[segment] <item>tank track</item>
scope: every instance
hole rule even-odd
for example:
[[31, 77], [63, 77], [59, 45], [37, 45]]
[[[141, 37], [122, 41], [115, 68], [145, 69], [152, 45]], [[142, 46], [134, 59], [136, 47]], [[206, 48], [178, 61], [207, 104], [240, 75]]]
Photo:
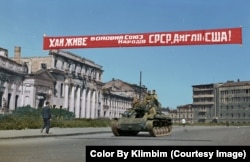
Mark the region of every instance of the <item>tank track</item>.
[[154, 137], [167, 136], [171, 134], [172, 132], [172, 124], [171, 124], [166, 121], [154, 120], [149, 120], [151, 121], [147, 121], [146, 125], [147, 129], [148, 130], [150, 135]]

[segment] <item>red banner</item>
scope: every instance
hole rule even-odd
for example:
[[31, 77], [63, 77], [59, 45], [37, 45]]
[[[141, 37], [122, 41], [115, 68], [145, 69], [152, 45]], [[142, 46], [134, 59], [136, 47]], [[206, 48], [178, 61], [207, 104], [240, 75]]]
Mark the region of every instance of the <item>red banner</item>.
[[118, 47], [131, 47], [154, 46], [165, 46], [188, 45], [194, 45], [229, 44], [242, 44], [242, 27], [238, 28], [227, 28], [221, 29], [199, 30], [186, 31], [166, 32], [147, 33], [125, 34], [98, 35], [82, 36], [65, 36], [61, 37], [55, 36], [56, 37], [43, 36], [43, 50], [58, 49], [86, 48], [95, 48]]

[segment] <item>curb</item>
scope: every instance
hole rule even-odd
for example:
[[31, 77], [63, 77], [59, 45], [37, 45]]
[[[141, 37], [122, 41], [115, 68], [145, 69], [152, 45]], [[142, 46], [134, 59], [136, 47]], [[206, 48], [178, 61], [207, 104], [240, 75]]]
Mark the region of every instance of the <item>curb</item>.
[[33, 135], [22, 136], [8, 137], [0, 137], [0, 140], [9, 139], [15, 139], [30, 138], [38, 138], [43, 137], [41, 138], [54, 137], [71, 136], [74, 136], [88, 134], [94, 134], [105, 133], [109, 133], [112, 131], [99, 131], [95, 132], [91, 132], [77, 133], [73, 133], [57, 134], [49, 134]]

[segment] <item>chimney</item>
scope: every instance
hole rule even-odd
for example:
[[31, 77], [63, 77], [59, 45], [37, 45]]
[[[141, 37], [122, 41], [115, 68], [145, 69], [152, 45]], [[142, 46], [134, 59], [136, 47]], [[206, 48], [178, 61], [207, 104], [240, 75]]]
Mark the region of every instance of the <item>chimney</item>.
[[18, 62], [16, 63], [22, 63], [20, 62], [21, 54], [21, 47], [15, 46], [14, 55], [14, 61]]

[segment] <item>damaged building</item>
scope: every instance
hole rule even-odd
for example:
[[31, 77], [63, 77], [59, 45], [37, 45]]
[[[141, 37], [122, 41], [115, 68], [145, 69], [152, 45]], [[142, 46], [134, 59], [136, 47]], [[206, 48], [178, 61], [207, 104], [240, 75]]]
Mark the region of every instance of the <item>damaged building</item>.
[[[1, 70], [0, 75], [0, 113], [7, 113], [17, 109], [18, 107], [29, 106], [35, 108], [39, 108], [43, 107], [46, 101], [50, 101], [53, 108], [65, 109], [74, 113], [76, 118], [106, 118], [119, 117], [122, 112], [131, 107], [132, 98], [136, 93], [138, 96], [139, 90], [138, 85], [126, 83], [122, 81], [118, 81], [121, 83], [110, 83], [113, 82], [103, 83], [102, 80], [103, 70], [101, 65], [96, 64], [95, 62], [85, 58], [80, 57], [70, 52], [59, 50], [50, 50], [47, 56], [23, 57], [21, 55], [21, 47], [14, 47], [14, 58], [9, 58], [7, 49], [0, 48], [0, 66]], [[118, 84], [123, 85], [117, 88]]]

